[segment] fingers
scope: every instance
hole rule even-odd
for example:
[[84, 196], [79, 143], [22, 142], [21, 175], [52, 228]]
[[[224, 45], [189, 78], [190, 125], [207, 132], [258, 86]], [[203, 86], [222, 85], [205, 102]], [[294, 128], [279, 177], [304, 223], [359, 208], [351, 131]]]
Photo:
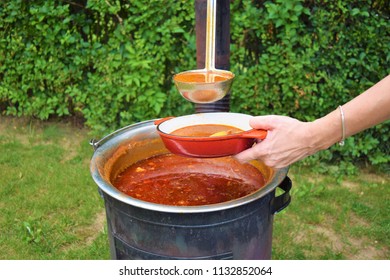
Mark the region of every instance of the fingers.
[[234, 158], [240, 162], [241, 163], [246, 163], [252, 160], [256, 159], [253, 152], [252, 151], [253, 148], [252, 148], [245, 150], [241, 152], [240, 153], [235, 155]]
[[245, 150], [234, 156], [240, 163], [244, 163], [248, 162], [252, 160], [257, 160], [264, 161], [267, 157], [267, 149], [264, 144], [263, 142], [264, 140], [255, 145], [251, 148]]
[[250, 126], [256, 129], [258, 129], [271, 130], [275, 128], [275, 124], [277, 123], [277, 116], [271, 115], [267, 115], [269, 116], [258, 116], [251, 118], [249, 122]]
[[[271, 156], [267, 154], [262, 150], [257, 147], [253, 147], [235, 155], [234, 158], [240, 162], [241, 164], [247, 163], [253, 160], [257, 160], [262, 162], [269, 167], [274, 168], [282, 168], [288, 166], [289, 166], [290, 162], [282, 159], [276, 158], [276, 156]], [[261, 142], [260, 144], [257, 145], [261, 145]]]

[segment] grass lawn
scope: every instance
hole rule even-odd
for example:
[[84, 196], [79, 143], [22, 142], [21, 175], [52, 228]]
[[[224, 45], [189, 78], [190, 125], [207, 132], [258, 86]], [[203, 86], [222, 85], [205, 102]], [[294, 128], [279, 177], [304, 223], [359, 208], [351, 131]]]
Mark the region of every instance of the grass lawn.
[[[0, 118], [0, 259], [110, 259], [107, 235], [104, 206], [89, 172], [89, 162], [94, 150], [88, 143], [91, 137], [86, 129], [63, 123], [43, 122], [4, 117]], [[306, 167], [296, 164], [290, 169], [289, 176], [293, 180], [292, 203], [285, 209], [276, 215], [274, 220], [273, 259], [390, 259], [390, 184], [389, 175], [361, 169], [358, 175], [342, 179], [332, 173], [319, 174]]]

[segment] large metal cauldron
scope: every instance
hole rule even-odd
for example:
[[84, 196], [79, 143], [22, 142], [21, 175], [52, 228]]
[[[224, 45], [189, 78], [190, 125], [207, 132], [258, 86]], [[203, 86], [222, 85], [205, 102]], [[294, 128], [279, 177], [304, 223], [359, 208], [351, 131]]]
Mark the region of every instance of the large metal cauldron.
[[[271, 259], [273, 218], [274, 214], [288, 205], [290, 201], [290, 194], [291, 182], [287, 175], [288, 168], [274, 170], [260, 163], [258, 167], [263, 174], [267, 182], [265, 186], [256, 192], [245, 197], [224, 203], [201, 206], [170, 206], [151, 203], [139, 200], [126, 195], [117, 190], [110, 182], [128, 166], [140, 160], [168, 152], [157, 134], [155, 126], [152, 120], [135, 124], [121, 129], [105, 137], [99, 141], [90, 141], [95, 150], [90, 165], [92, 177], [99, 187], [99, 191], [104, 198], [108, 227], [108, 234], [112, 259]], [[279, 187], [285, 192], [276, 198], [275, 191]]]

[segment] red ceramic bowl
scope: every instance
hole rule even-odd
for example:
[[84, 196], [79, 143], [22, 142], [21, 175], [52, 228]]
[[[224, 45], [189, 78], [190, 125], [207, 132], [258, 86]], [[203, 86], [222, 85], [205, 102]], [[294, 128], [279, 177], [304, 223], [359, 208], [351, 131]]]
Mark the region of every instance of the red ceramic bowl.
[[[157, 130], [166, 148], [172, 153], [192, 157], [201, 157], [203, 158], [218, 157], [233, 155], [251, 147], [259, 139], [264, 139], [268, 132], [264, 130], [256, 130], [251, 128], [249, 124], [249, 120], [252, 116], [244, 114], [234, 113], [200, 113], [186, 116], [165, 118], [154, 122], [157, 126]], [[223, 136], [211, 137], [197, 137], [172, 135], [171, 133], [176, 130], [184, 127], [203, 124], [211, 124], [232, 126], [243, 130], [243, 132]]]

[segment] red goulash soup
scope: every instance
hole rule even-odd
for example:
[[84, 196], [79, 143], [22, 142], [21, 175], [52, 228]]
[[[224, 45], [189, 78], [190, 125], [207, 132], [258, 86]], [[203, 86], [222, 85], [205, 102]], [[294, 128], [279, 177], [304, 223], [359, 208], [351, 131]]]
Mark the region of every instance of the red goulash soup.
[[204, 205], [224, 202], [242, 197], [252, 193], [262, 187], [265, 183], [264, 179], [260, 171], [253, 166], [248, 164], [243, 165], [231, 158], [202, 159], [182, 157], [171, 154], [159, 155], [136, 163], [125, 170], [114, 179], [113, 184], [117, 189], [128, 195], [141, 200], [160, 204], [182, 206], [187, 206]]
[[229, 134], [237, 133], [242, 132], [242, 130], [238, 128], [230, 126], [225, 125], [209, 124], [204, 124], [200, 125], [196, 125], [184, 127], [176, 130], [169, 134], [180, 136], [204, 137], [207, 137], [215, 133], [225, 131]]

